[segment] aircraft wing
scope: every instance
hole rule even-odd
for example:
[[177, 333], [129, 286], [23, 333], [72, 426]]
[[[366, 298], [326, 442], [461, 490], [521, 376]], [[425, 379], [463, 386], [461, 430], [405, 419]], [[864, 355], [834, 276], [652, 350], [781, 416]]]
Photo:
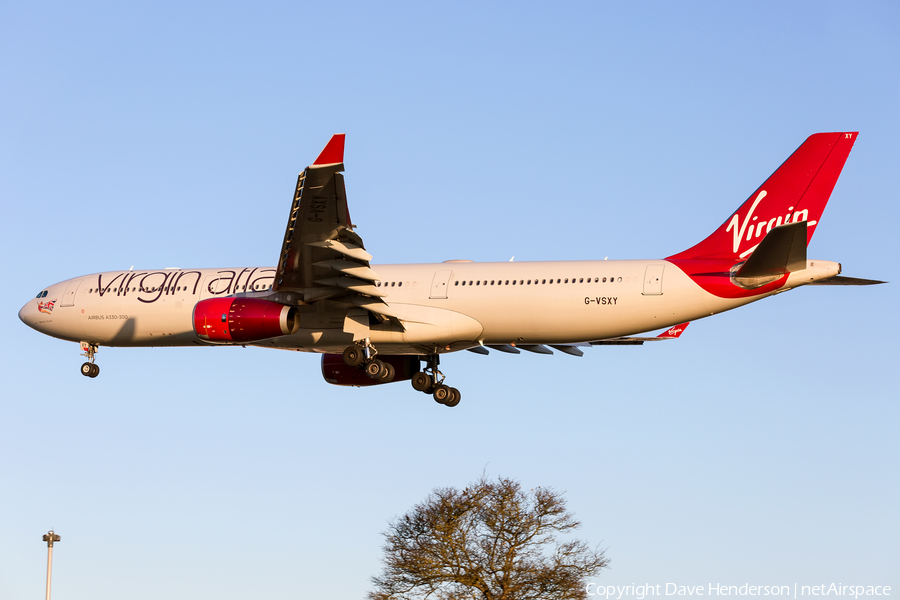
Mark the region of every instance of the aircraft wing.
[[396, 319], [394, 313], [380, 297], [384, 296], [373, 283], [381, 279], [370, 267], [371, 255], [366, 251], [361, 237], [354, 232], [348, 209], [343, 176], [343, 161], [345, 134], [334, 134], [314, 163], [299, 175], [292, 202], [275, 277], [273, 291], [297, 293], [305, 304], [331, 299], [345, 303], [361, 322], [369, 312], [379, 320]]

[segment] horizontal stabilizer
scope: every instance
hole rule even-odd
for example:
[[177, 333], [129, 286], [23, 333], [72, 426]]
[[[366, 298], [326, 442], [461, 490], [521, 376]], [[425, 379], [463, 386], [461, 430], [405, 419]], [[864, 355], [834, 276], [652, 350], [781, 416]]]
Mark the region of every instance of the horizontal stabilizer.
[[689, 321], [672, 327], [660, 334], [656, 339], [676, 339], [680, 337], [689, 324]]
[[859, 286], [883, 284], [888, 282], [883, 281], [849, 277], [841, 276], [836, 276], [828, 279], [813, 282], [807, 285], [822, 285], [845, 286]]
[[736, 279], [780, 276], [789, 273], [806, 269], [807, 265], [807, 221], [799, 221], [798, 222], [776, 227], [769, 231], [747, 260], [734, 275]]
[[645, 342], [652, 341], [659, 341], [679, 338], [690, 322], [686, 322], [672, 327], [655, 337], [625, 337], [611, 338], [600, 340], [590, 342], [590, 345], [641, 345]]

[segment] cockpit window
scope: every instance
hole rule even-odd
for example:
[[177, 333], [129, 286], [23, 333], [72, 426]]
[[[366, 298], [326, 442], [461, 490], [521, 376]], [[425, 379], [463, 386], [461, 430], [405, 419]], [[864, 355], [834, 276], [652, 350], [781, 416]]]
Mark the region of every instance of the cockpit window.
[[46, 297], [48, 294], [48, 290], [42, 290], [41, 292], [36, 295], [36, 299], [38, 299]]

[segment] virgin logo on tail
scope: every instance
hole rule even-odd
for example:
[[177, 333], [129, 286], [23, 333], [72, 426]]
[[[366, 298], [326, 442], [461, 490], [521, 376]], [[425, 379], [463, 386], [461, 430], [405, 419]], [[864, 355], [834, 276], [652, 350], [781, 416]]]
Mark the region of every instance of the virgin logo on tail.
[[833, 132], [812, 135], [773, 173], [756, 190], [723, 224], [705, 239], [684, 251], [667, 258], [672, 260], [710, 259], [745, 260], [771, 230], [778, 226], [799, 222], [808, 222], [807, 244], [823, 212], [855, 139], [855, 133]]
[[[808, 209], [803, 209], [794, 212], [794, 206], [789, 206], [786, 215], [779, 215], [768, 220], [760, 220], [754, 213], [759, 204], [767, 195], [767, 191], [761, 190], [752, 204], [742, 223], [739, 213], [734, 213], [727, 227], [725, 232], [733, 231], [733, 252], [737, 254], [743, 241], [759, 240], [772, 229], [783, 224], [808, 220]], [[758, 241], [750, 248], [745, 250], [739, 254], [740, 258], [744, 258], [755, 250], [759, 243]], [[816, 226], [816, 220], [808, 221], [808, 227]]]
[[684, 323], [672, 327], [664, 332], [657, 337], [662, 338], [678, 338], [681, 334], [686, 328], [690, 323]]

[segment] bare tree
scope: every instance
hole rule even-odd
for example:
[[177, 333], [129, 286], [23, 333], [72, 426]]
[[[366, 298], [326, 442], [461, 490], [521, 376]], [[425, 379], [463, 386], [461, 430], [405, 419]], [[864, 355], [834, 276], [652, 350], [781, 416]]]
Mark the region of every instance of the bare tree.
[[425, 501], [417, 505], [405, 515], [392, 521], [384, 535], [384, 574], [371, 578], [376, 589], [368, 594], [369, 600], [565, 600], [586, 598], [585, 579], [596, 574], [609, 563], [602, 550], [590, 548], [581, 540], [560, 541], [558, 537], [576, 529], [581, 525], [566, 508], [566, 501], [559, 492], [543, 487], [524, 492], [517, 481], [500, 477], [494, 482], [482, 477], [465, 489], [443, 488], [434, 490]]

